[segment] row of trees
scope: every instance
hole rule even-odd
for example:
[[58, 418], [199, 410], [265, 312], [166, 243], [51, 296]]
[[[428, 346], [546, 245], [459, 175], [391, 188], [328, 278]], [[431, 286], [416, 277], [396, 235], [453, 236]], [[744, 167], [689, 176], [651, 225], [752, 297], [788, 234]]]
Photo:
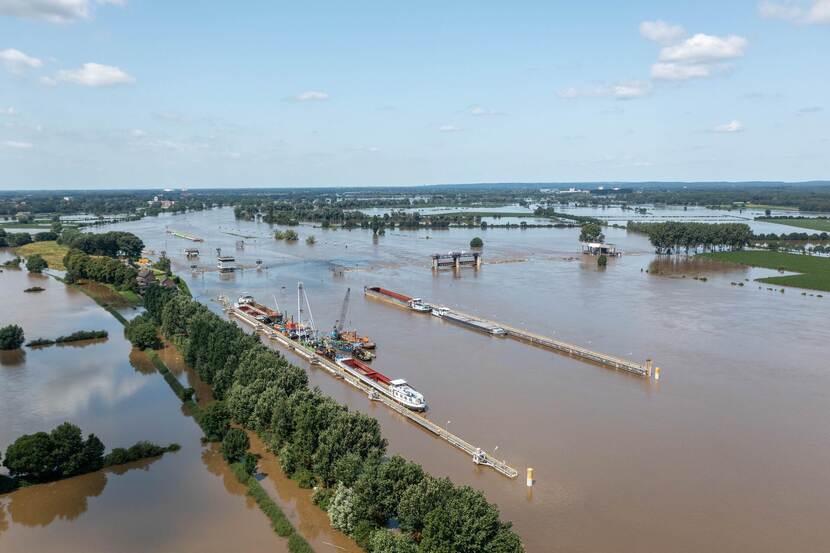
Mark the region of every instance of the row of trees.
[[692, 250], [702, 249], [706, 251], [717, 250], [740, 250], [747, 244], [752, 237], [752, 233], [748, 225], [740, 223], [693, 223], [681, 222], [641, 223], [629, 221], [627, 225], [627, 230], [647, 234], [658, 254], [667, 254], [676, 253], [683, 249], [687, 253]]
[[[215, 397], [222, 402], [208, 420], [200, 419], [206, 434], [225, 434], [229, 425], [217, 414], [223, 410], [239, 425], [258, 432], [278, 455], [284, 471], [305, 486], [319, 486], [314, 500], [328, 511], [333, 525], [351, 535], [368, 551], [383, 552], [389, 551], [518, 553], [524, 549], [509, 524], [500, 521], [497, 507], [488, 503], [481, 492], [426, 475], [419, 466], [398, 456], [386, 457], [386, 443], [376, 419], [347, 409], [319, 391], [308, 387], [307, 373], [261, 343], [257, 337], [248, 335], [233, 323], [223, 320], [198, 302], [152, 284], [145, 294], [145, 307], [166, 336], [181, 346], [185, 359], [212, 388]], [[399, 535], [386, 529], [390, 520], [398, 521], [405, 532]]]
[[142, 240], [131, 232], [113, 231], [99, 234], [93, 233], [84, 233], [74, 228], [64, 230], [58, 239], [59, 243], [72, 249], [76, 249], [90, 255], [114, 257], [125, 257], [138, 260], [144, 247]]
[[104, 456], [105, 446], [97, 436], [90, 434], [84, 440], [80, 427], [65, 421], [49, 432], [38, 432], [21, 436], [8, 446], [3, 463], [16, 485], [46, 482], [92, 472], [105, 467], [157, 456], [169, 451], [179, 450], [177, 443], [164, 447], [148, 442], [139, 442], [128, 448], [116, 448], [109, 454]]
[[58, 237], [57, 233], [50, 231], [45, 231], [37, 233], [33, 235], [27, 232], [15, 233], [9, 233], [4, 229], [0, 228], [0, 247], [19, 247], [34, 242], [56, 240]]
[[86, 279], [113, 285], [121, 290], [139, 291], [136, 279], [138, 273], [136, 269], [116, 259], [108, 257], [93, 257], [79, 250], [72, 249], [64, 257], [63, 262], [66, 269], [66, 280], [71, 283], [81, 279]]
[[777, 240], [790, 241], [805, 241], [809, 240], [820, 241], [825, 241], [830, 239], [830, 235], [826, 232], [817, 233], [797, 232], [792, 232], [790, 233], [760, 233], [752, 235], [754, 240], [765, 241], [773, 241]]

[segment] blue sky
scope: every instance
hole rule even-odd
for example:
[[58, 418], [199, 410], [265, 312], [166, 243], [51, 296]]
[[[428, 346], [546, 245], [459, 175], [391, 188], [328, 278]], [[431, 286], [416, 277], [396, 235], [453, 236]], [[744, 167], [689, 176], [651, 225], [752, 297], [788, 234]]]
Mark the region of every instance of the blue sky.
[[830, 0], [697, 2], [471, 2], [213, 2], [129, 0], [0, 0], [0, 188], [84, 188], [389, 185], [471, 182], [694, 180], [806, 180], [830, 177]]

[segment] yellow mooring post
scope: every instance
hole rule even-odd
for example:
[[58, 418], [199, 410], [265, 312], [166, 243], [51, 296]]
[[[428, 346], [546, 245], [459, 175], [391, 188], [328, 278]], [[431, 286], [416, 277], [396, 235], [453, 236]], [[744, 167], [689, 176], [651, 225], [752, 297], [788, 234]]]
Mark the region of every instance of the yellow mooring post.
[[527, 487], [532, 487], [534, 482], [533, 475], [533, 468], [527, 468], [527, 478], [526, 483]]
[[660, 378], [660, 369], [659, 367], [655, 367], [654, 372], [654, 377], [655, 381], [658, 381]]

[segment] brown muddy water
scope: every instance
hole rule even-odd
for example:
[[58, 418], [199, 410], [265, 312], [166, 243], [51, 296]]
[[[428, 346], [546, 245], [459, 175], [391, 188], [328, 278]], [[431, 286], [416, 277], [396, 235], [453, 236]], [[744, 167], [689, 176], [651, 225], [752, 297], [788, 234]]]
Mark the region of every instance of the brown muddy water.
[[[129, 445], [143, 439], [165, 444], [176, 442], [183, 446], [179, 452], [58, 482], [30, 487], [0, 496], [0, 550], [4, 553], [62, 551], [68, 552], [225, 551], [287, 551], [286, 541], [274, 534], [268, 522], [231, 473], [215, 447], [201, 446], [198, 426], [181, 412], [181, 404], [142, 353], [133, 351], [117, 321], [86, 296], [48, 277], [29, 275], [24, 271], [5, 270], [0, 276], [3, 293], [0, 326], [14, 322], [22, 326], [28, 338], [53, 337], [82, 329], [106, 329], [110, 335], [106, 341], [94, 341], [82, 347], [53, 347], [0, 353], [0, 448], [4, 450], [18, 435], [49, 429], [66, 420], [78, 424], [84, 431], [96, 433], [109, 448]], [[21, 291], [36, 284], [47, 289], [39, 294], [25, 294]]]
[[[378, 342], [376, 367], [394, 377], [404, 377], [425, 394], [430, 406], [428, 416], [462, 437], [502, 457], [522, 473], [518, 480], [508, 480], [489, 469], [475, 467], [466, 456], [318, 369], [308, 369], [312, 382], [340, 401], [379, 418], [391, 449], [421, 463], [428, 471], [483, 490], [501, 509], [532, 552], [754, 551], [826, 552], [830, 539], [830, 409], [828, 298], [801, 296], [800, 291], [771, 292], [751, 280], [773, 271], [657, 261], [645, 237], [612, 228], [605, 233], [626, 252], [599, 271], [593, 259], [579, 254], [578, 229], [456, 229], [440, 231], [391, 231], [376, 240], [367, 231], [330, 231], [302, 226], [299, 243], [276, 242], [268, 225], [236, 222], [229, 208], [105, 227], [137, 232], [154, 251], [166, 250], [196, 297], [218, 310], [211, 298], [247, 293], [295, 312], [297, 280], [304, 281], [318, 327], [328, 329], [334, 323], [347, 287], [352, 289], [349, 323]], [[362, 297], [364, 285], [378, 285], [638, 361], [650, 357], [663, 369], [660, 382], [648, 381], [508, 340], [478, 334], [428, 316], [405, 311]], [[428, 254], [463, 248], [478, 234], [484, 239], [485, 266], [479, 271], [432, 274]], [[182, 252], [195, 244], [164, 234], [164, 226], [204, 237], [194, 272]], [[222, 278], [214, 271], [216, 247], [235, 255], [246, 270]], [[534, 467], [537, 482], [531, 491], [524, 486], [525, 468]], [[256, 236], [237, 250], [237, 237], [227, 232]], [[308, 233], [317, 235], [314, 247], [302, 241]]]

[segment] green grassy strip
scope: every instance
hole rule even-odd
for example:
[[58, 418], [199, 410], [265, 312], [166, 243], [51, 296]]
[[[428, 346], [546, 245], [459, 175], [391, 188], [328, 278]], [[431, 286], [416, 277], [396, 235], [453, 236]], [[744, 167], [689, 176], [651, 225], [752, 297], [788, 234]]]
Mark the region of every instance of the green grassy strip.
[[770, 251], [747, 251], [719, 252], [700, 254], [700, 256], [716, 260], [757, 267], [800, 273], [796, 275], [775, 276], [758, 279], [760, 282], [815, 290], [830, 291], [830, 258]]
[[802, 219], [792, 218], [760, 217], [755, 220], [765, 222], [772, 223], [822, 232], [830, 232], [830, 219], [806, 218]]
[[266, 491], [256, 479], [246, 473], [241, 463], [232, 463], [230, 466], [239, 482], [246, 486], [248, 495], [254, 499], [262, 511], [269, 519], [275, 532], [282, 537], [288, 537], [294, 533], [294, 529], [280, 508], [271, 498]]
[[[269, 519], [275, 532], [282, 537], [288, 537], [288, 548], [291, 553], [315, 553], [307, 541], [295, 530], [282, 511], [255, 478], [247, 474], [240, 463], [232, 463], [230, 467], [239, 481], [247, 487], [249, 495], [255, 500], [262, 511]], [[198, 424], [200, 411], [197, 404], [190, 398], [185, 399], [187, 390], [159, 357], [155, 351], [146, 351], [154, 366], [162, 375], [176, 395], [180, 398]], [[116, 311], [110, 309], [96, 300], [96, 302], [116, 317], [123, 325], [127, 325], [128, 321]]]

